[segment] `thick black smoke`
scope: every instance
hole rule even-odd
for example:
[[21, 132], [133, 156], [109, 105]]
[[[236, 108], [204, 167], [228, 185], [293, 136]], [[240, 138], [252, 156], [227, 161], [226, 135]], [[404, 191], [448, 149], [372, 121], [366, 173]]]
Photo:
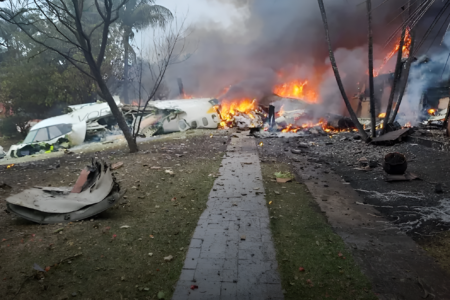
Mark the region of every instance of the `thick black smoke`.
[[[172, 88], [173, 96], [177, 96], [176, 78], [182, 78], [186, 93], [198, 96], [217, 96], [224, 87], [231, 86], [225, 98], [248, 97], [260, 99], [271, 92], [274, 85], [279, 79], [277, 73], [281, 71], [284, 75], [288, 74], [291, 79], [296, 78], [309, 81], [310, 88], [314, 87], [327, 110], [334, 109], [338, 110], [342, 108], [342, 100], [328, 61], [328, 53], [320, 11], [316, 0], [284, 0], [280, 1], [268, 0], [233, 0], [234, 4], [241, 9], [247, 10], [248, 16], [244, 23], [238, 22], [233, 26], [225, 29], [213, 23], [198, 22], [191, 26], [192, 33], [186, 41], [193, 55], [183, 63], [171, 66], [168, 71], [167, 82]], [[365, 1], [359, 0], [329, 0], [325, 1], [331, 32], [332, 41], [338, 64], [350, 98], [356, 90], [357, 84], [367, 71], [367, 15]], [[373, 15], [376, 64], [380, 64], [388, 50], [383, 48], [385, 40], [399, 24], [395, 22], [388, 23], [401, 12], [407, 0], [390, 1], [373, 11]], [[385, 0], [373, 1], [374, 8]]]

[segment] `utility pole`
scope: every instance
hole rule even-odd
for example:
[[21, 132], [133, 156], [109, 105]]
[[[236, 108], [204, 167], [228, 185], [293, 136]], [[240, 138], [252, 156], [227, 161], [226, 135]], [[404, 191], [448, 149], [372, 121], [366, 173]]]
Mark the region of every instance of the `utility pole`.
[[331, 43], [329, 32], [329, 28], [325, 9], [324, 5], [323, 0], [318, 0], [319, 7], [322, 15], [323, 23], [325, 31], [326, 41], [328, 45], [329, 55], [330, 60], [339, 89], [348, 111], [353, 122], [357, 128], [361, 137], [364, 141], [369, 142], [370, 140], [369, 136], [368, 136], [363, 127], [360, 123], [353, 109], [345, 92], [344, 88], [335, 59], [334, 52], [332, 48]]
[[369, 82], [370, 104], [371, 126], [371, 137], [374, 138], [376, 137], [376, 119], [375, 100], [374, 85], [373, 62], [373, 42], [372, 19], [372, 0], [366, 0], [367, 5], [368, 21], [368, 44], [369, 50], [368, 48], [369, 74]]

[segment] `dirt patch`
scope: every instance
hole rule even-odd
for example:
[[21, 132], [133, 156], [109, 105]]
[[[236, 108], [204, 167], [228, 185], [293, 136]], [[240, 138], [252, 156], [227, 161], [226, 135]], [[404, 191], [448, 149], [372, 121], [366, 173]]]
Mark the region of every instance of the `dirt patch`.
[[342, 240], [330, 227], [305, 185], [296, 182], [284, 183], [276, 183], [274, 172], [286, 173], [293, 170], [288, 164], [284, 163], [266, 161], [262, 163], [262, 170], [266, 194], [266, 198], [269, 209], [272, 233], [275, 243], [281, 276], [286, 299], [377, 299], [371, 288], [371, 283], [362, 273], [354, 261], [347, 247]]
[[[179, 276], [190, 241], [200, 215], [206, 207], [207, 197], [212, 186], [228, 140], [227, 136], [216, 135], [211, 138], [209, 134], [190, 137], [180, 140], [160, 140], [142, 144], [139, 153], [129, 154], [125, 148], [95, 153], [97, 157], [106, 159], [110, 163], [123, 162], [124, 166], [114, 172], [122, 188], [126, 188], [127, 192], [119, 204], [90, 220], [65, 224], [47, 225], [38, 225], [16, 217], [6, 211], [5, 198], [10, 194], [34, 185], [68, 186], [74, 183], [80, 171], [88, 162], [92, 154], [86, 153], [19, 165], [9, 169], [1, 169], [0, 174], [11, 187], [11, 191], [0, 191], [0, 288], [5, 299], [65, 299], [78, 297], [96, 299], [156, 299], [159, 292], [165, 293], [163, 299], [170, 299]], [[50, 267], [49, 271], [36, 277], [29, 277], [38, 273], [32, 269], [34, 262], [43, 268]], [[54, 170], [47, 170], [48, 166], [59, 160], [61, 167]], [[172, 170], [174, 175], [169, 174], [166, 170]]]

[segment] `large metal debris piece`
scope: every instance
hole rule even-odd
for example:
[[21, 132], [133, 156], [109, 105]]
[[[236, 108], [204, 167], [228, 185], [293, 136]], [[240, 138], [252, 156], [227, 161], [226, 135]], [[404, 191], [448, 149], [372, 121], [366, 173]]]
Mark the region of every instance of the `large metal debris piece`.
[[400, 141], [405, 137], [410, 134], [411, 130], [411, 128], [404, 128], [399, 130], [393, 131], [373, 139], [371, 143], [378, 144], [393, 144]]
[[8, 209], [21, 217], [34, 222], [47, 224], [74, 221], [87, 218], [97, 214], [112, 206], [124, 193], [120, 193], [120, 187], [113, 176], [109, 167], [104, 161], [98, 160], [93, 160], [92, 165], [83, 170], [74, 188], [68, 187], [36, 187], [22, 191], [21, 193], [11, 196], [6, 199]]
[[404, 173], [406, 174], [396, 175], [386, 175], [385, 180], [385, 181], [389, 182], [400, 181], [410, 181], [418, 179], [420, 179], [419, 176], [413, 173], [407, 172]]

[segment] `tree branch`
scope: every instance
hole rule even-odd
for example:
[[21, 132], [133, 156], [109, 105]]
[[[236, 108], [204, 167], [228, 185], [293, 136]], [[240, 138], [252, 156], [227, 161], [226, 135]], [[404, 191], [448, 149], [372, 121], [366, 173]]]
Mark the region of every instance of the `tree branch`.
[[[56, 31], [60, 34], [68, 41], [73, 44], [75, 44], [69, 37], [64, 34], [48, 16], [44, 11], [40, 5], [38, 4], [36, 0], [33, 0], [35, 4], [38, 9], [44, 16], [50, 24], [54, 27]], [[71, 28], [70, 28], [66, 26], [68, 29], [72, 31]], [[73, 32], [75, 35], [76, 37], [76, 33]], [[52, 7], [51, 9], [53, 10]], [[65, 25], [64, 22], [63, 24]], [[59, 20], [59, 17], [58, 18]]]
[[76, 36], [79, 42], [81, 47], [84, 48], [83, 50], [87, 52], [87, 53], [91, 53], [92, 50], [90, 41], [85, 33], [81, 22], [83, 9], [83, 5], [84, 1], [82, 0], [72, 0], [73, 5], [74, 3], [75, 13], [75, 22], [77, 30], [77, 36]]

